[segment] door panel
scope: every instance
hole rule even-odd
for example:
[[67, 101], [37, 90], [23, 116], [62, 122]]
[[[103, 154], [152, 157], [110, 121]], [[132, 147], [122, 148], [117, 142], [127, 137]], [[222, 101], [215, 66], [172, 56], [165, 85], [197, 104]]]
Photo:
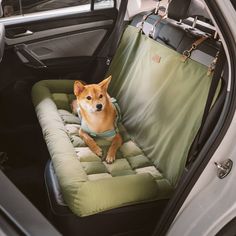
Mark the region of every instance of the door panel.
[[[11, 29], [7, 29], [6, 36], [6, 44], [9, 45], [13, 45], [21, 43], [25, 43], [31, 41], [40, 41], [47, 37], [55, 38], [63, 34], [73, 34], [73, 32], [75, 32], [85, 30], [89, 30], [93, 28], [105, 28], [110, 26], [113, 24], [113, 20], [104, 20], [102, 21], [98, 21], [86, 23], [83, 23], [70, 26], [58, 27], [56, 28], [43, 30], [35, 31], [33, 30], [38, 30], [37, 28], [35, 29], [31, 29], [34, 27], [20, 27]], [[24, 36], [24, 32], [28, 32], [26, 31], [33, 33], [28, 35]], [[21, 37], [20, 37], [16, 35], [21, 35]]]
[[[22, 64], [46, 73], [58, 75], [63, 75], [76, 72], [84, 81], [83, 74], [92, 71], [99, 51], [103, 46], [111, 33], [117, 14], [116, 8], [110, 8], [112, 9], [96, 10], [60, 17], [53, 16], [51, 19], [46, 18], [46, 20], [35, 18], [30, 23], [27, 17], [25, 23], [20, 19], [18, 24], [15, 19], [12, 24], [6, 24], [6, 44], [9, 50], [14, 49], [21, 60]], [[27, 49], [27, 52], [19, 52], [19, 48], [23, 48]], [[82, 65], [77, 65], [79, 61]]]
[[84, 56], [92, 56], [106, 34], [106, 30], [102, 29], [98, 29], [100, 30], [88, 31], [84, 32], [56, 38], [42, 41], [30, 44], [28, 44], [28, 48], [41, 60], [57, 58], [69, 57]]

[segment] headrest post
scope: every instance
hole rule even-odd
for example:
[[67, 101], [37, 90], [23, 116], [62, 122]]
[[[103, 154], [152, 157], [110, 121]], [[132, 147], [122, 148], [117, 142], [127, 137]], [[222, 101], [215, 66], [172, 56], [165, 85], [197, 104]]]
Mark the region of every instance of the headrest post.
[[168, 11], [170, 0], [168, 0], [167, 5], [166, 3], [166, 8], [165, 12], [168, 16]]
[[192, 24], [192, 28], [195, 28], [197, 23], [198, 18], [197, 15], [194, 19], [193, 23]]
[[156, 15], [158, 12], [160, 5], [160, 0], [158, 0], [156, 6], [154, 13]]

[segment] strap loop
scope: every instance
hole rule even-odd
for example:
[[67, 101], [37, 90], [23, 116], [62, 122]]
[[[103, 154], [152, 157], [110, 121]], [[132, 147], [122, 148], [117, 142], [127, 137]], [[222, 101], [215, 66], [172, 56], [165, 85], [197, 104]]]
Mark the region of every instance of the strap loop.
[[167, 17], [167, 12], [166, 11], [161, 14], [159, 14], [160, 18], [157, 19], [153, 25], [152, 28], [149, 33], [149, 37], [154, 39], [154, 35], [155, 29], [160, 23], [161, 21]]
[[143, 30], [143, 28], [144, 24], [148, 17], [154, 13], [152, 10], [151, 12], [150, 12], [147, 14], [143, 16], [141, 23], [139, 27], [140, 32], [144, 33]]

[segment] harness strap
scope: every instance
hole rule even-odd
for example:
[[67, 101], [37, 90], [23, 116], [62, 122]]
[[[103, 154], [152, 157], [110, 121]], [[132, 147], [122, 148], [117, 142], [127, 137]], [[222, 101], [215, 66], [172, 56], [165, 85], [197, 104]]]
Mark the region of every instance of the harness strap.
[[115, 109], [116, 113], [116, 118], [114, 122], [114, 129], [99, 133], [94, 132], [89, 129], [88, 125], [84, 122], [83, 121], [80, 113], [80, 109], [78, 108], [77, 112], [79, 117], [80, 117], [81, 121], [81, 129], [86, 132], [90, 134], [90, 136], [103, 138], [107, 138], [115, 136], [119, 131], [118, 126], [118, 124], [121, 120], [121, 112], [118, 104], [115, 98], [111, 98], [111, 101]]
[[[127, 7], [128, 0], [122, 0], [120, 4], [120, 5], [114, 29], [108, 41], [110, 43], [109, 47], [105, 47], [107, 48], [98, 55], [101, 57], [104, 55], [107, 57], [107, 61], [106, 63], [108, 67], [110, 63], [113, 56], [114, 55], [119, 43], [120, 39], [122, 35], [124, 23], [124, 19]], [[107, 50], [109, 51], [106, 51]]]

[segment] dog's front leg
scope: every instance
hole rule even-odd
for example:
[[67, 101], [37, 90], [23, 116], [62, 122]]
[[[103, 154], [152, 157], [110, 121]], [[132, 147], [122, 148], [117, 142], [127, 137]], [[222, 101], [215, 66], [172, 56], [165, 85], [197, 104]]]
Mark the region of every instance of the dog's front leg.
[[79, 131], [79, 135], [83, 140], [88, 147], [90, 148], [92, 152], [94, 152], [97, 156], [102, 157], [102, 150], [97, 144], [92, 137], [90, 137], [87, 133], [80, 129]]
[[106, 162], [109, 164], [113, 163], [115, 159], [116, 155], [116, 153], [119, 147], [121, 146], [122, 142], [122, 138], [120, 134], [119, 133], [115, 135], [113, 139], [110, 147], [109, 148], [106, 159]]

